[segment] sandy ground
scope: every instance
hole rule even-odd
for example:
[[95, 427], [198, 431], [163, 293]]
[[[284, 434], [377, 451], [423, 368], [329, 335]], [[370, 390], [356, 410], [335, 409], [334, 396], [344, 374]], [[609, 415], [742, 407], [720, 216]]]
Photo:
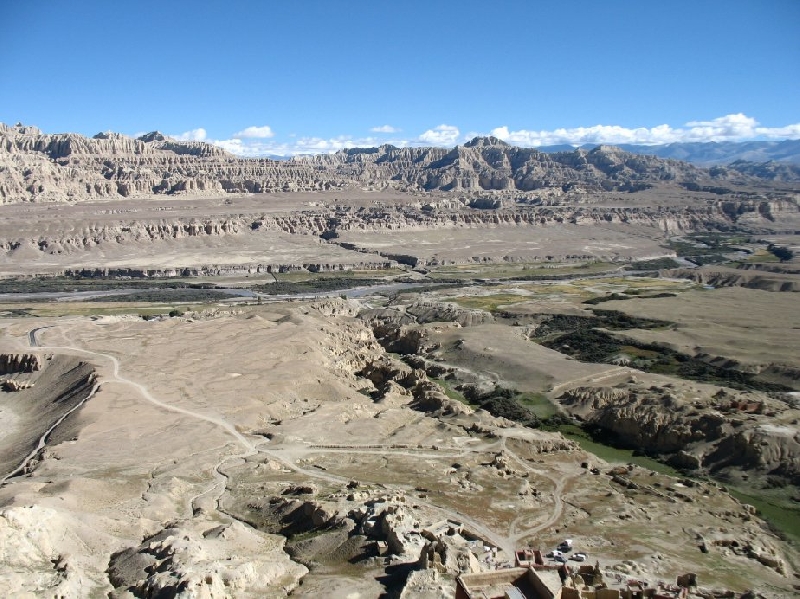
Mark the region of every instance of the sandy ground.
[[[433, 328], [432, 339], [444, 346], [443, 356], [446, 362], [487, 377], [501, 386], [517, 389], [521, 391], [542, 392], [550, 391], [553, 387], [572, 380], [602, 375], [619, 369], [612, 365], [589, 364], [567, 359], [560, 354], [524, 338], [518, 330], [505, 324], [486, 324], [462, 329]], [[457, 348], [452, 346], [458, 340]]]
[[714, 290], [697, 290], [684, 292], [674, 297], [641, 300], [613, 301], [603, 303], [601, 307], [621, 311], [636, 316], [678, 322], [677, 330], [634, 331], [631, 336], [644, 340], [668, 343], [683, 351], [728, 357], [749, 365], [762, 366], [773, 364], [800, 365], [800, 346], [797, 342], [800, 328], [800, 313], [797, 294], [788, 292], [784, 293], [738, 288], [725, 288]]
[[[283, 538], [236, 524], [226, 512], [249, 515], [250, 504], [281, 496], [289, 485], [311, 483], [320, 489], [316, 498], [345, 511], [363, 504], [347, 500], [349, 481], [358, 480], [368, 494], [398, 495], [422, 526], [448, 519], [458, 521], [508, 554], [522, 544], [547, 548], [567, 533], [592, 555], [611, 565], [627, 558], [641, 564], [648, 575], [668, 579], [689, 570], [700, 572], [704, 584], [743, 588], [754, 581], [786, 591], [790, 582], [766, 566], [726, 552], [700, 553], [696, 535], [717, 536], [724, 529], [780, 552], [783, 547], [742, 506], [711, 484], [693, 490], [693, 501], [680, 503], [671, 490], [676, 480], [643, 470], [630, 473], [646, 491], [628, 491], [604, 475], [590, 475], [581, 462], [604, 463], [576, 449], [566, 449], [560, 436], [503, 424], [499, 429], [484, 412], [442, 417], [412, 409], [410, 396], [396, 390], [378, 401], [368, 395], [372, 383], [355, 374], [369, 361], [383, 353], [364, 324], [351, 318], [358, 305], [331, 299], [317, 304], [297, 303], [217, 309], [206, 314], [150, 321], [134, 317], [19, 318], [1, 320], [0, 350], [18, 352], [29, 344], [31, 328], [39, 345], [27, 351], [70, 356], [93, 363], [101, 384], [97, 394], [56, 433], [33, 471], [0, 487], [0, 583], [18, 593], [60, 593], [69, 597], [100, 595], [112, 590], [106, 573], [111, 553], [140, 546], [147, 537], [174, 525], [182, 532], [172, 540], [192, 548], [173, 561], [194, 584], [212, 586], [225, 580], [248, 589], [234, 596], [284, 596], [306, 572], [283, 552]], [[461, 328], [431, 323], [430, 334], [446, 348], [443, 357], [458, 366], [534, 391], [616, 375], [620, 368], [582, 364], [535, 345], [510, 326], [491, 324]], [[351, 564], [328, 571], [331, 592], [346, 597]], [[380, 567], [352, 592], [376, 597]], [[326, 583], [323, 574], [314, 573], [299, 596], [310, 596]], [[232, 531], [214, 539], [205, 535], [221, 525]], [[64, 575], [53, 565], [61, 560], [69, 564]]]
[[379, 264], [386, 262], [384, 258], [347, 251], [335, 245], [323, 243], [316, 237], [308, 235], [291, 235], [271, 230], [258, 235], [247, 235], [220, 237], [198, 237], [154, 242], [140, 241], [123, 244], [106, 244], [55, 255], [42, 253], [31, 248], [19, 250], [0, 257], [0, 268], [6, 276], [27, 274], [32, 270], [42, 273], [55, 272], [64, 269], [121, 268], [172, 269], [184, 268], [254, 266], [321, 264], [341, 264], [350, 265], [356, 262]]
[[[426, 263], [459, 263], [490, 260], [521, 262], [548, 261], [548, 257], [611, 260], [640, 259], [665, 255], [663, 232], [653, 227], [629, 224], [520, 226], [511, 225], [432, 229], [418, 228], [399, 211], [392, 215], [395, 207], [440, 200], [447, 196], [416, 197], [408, 194], [355, 192], [345, 195], [329, 192], [314, 194], [276, 194], [218, 198], [132, 200], [70, 204], [0, 205], [0, 275], [11, 276], [58, 272], [65, 269], [113, 268], [166, 269], [213, 267], [248, 267], [288, 265], [379, 265], [386, 262], [378, 253], [416, 256]], [[250, 229], [260, 218], [280, 215], [290, 220], [312, 212], [322, 221], [335, 217], [337, 207], [355, 210], [366, 207], [387, 207], [385, 230], [342, 230], [335, 243], [323, 243], [318, 236], [319, 230], [309, 233], [302, 225], [276, 230]], [[176, 224], [220, 222], [231, 221], [236, 227], [221, 233], [152, 240], [145, 227], [170, 229]], [[604, 203], [626, 206], [630, 201], [602, 198]], [[347, 250], [335, 244], [341, 242], [352, 244], [362, 251]], [[355, 224], [370, 229], [370, 223]]]
[[360, 247], [386, 254], [402, 254], [416, 256], [428, 263], [437, 264], [460, 263], [466, 261], [480, 262], [485, 260], [530, 262], [547, 260], [547, 256], [585, 256], [601, 260], [638, 259], [663, 256], [668, 252], [658, 244], [663, 242], [659, 231], [651, 228], [632, 225], [585, 226], [581, 225], [553, 225], [542, 227], [501, 225], [494, 227], [469, 229], [465, 228], [369, 232], [343, 232], [341, 240], [353, 243]]
[[[452, 416], [415, 410], [410, 393], [396, 386], [379, 399], [371, 382], [357, 374], [368, 362], [385, 355], [364, 323], [351, 318], [359, 306], [337, 300], [209, 309], [207, 313], [146, 321], [136, 316], [3, 317], [0, 321], [0, 352], [57, 355], [30, 391], [0, 394], [0, 467], [10, 472], [64, 407], [51, 405], [66, 387], [63, 365], [84, 362], [95, 370], [100, 387], [87, 403], [57, 427], [23, 474], [0, 484], [0, 588], [9, 596], [106, 597], [119, 586], [119, 598], [148, 592], [139, 583], [147, 578], [167, 589], [181, 576], [198, 596], [285, 597], [296, 586], [295, 596], [376, 597], [383, 591], [384, 562], [363, 567], [330, 558], [310, 573], [284, 551], [285, 538], [236, 518], [264, 517], [263, 507], [297, 485], [315, 487], [311, 499], [331, 513], [347, 514], [393, 498], [412, 531], [452, 520], [499, 549], [502, 563], [520, 545], [550, 549], [564, 537], [619, 574], [669, 580], [687, 571], [697, 572], [703, 585], [745, 590], [755, 586], [771, 599], [792, 594], [791, 566], [799, 558], [745, 507], [708, 481], [693, 487], [643, 468], [622, 469], [635, 488], [612, 480], [608, 465], [555, 434], [521, 428], [460, 405]], [[433, 263], [470, 262], [547, 263], [549, 255], [607, 261], [665, 256], [662, 230], [623, 224], [343, 231], [340, 240], [368, 250], [362, 253], [323, 243], [314, 235], [250, 230], [248, 218], [310, 211], [332, 215], [335, 206], [374, 207], [452, 199], [450, 195], [346, 192], [319, 193], [0, 206], [0, 275], [27, 275], [73, 268], [168, 268], [216, 265], [380, 263], [380, 253], [412, 255]], [[734, 289], [688, 292], [680, 285], [678, 297], [603, 303], [599, 307], [678, 322], [677, 329], [630, 333], [641, 337], [754, 365], [800, 363], [799, 324], [794, 294]], [[626, 368], [572, 361], [525, 338], [524, 327], [497, 322], [461, 328], [443, 322], [425, 325], [442, 365], [462, 369], [480, 379], [552, 396], [571, 386], [622, 384], [632, 376]], [[489, 309], [492, 292], [522, 320], [543, 313], [581, 313], [586, 298], [627, 288], [621, 280], [562, 284], [510, 284], [489, 290], [445, 291], [433, 296]], [[92, 228], [211, 219], [242, 216], [242, 234], [117, 243], [94, 243]], [[697, 200], [675, 191], [585, 197], [585, 205], [613, 207], [682, 206]], [[731, 540], [786, 564], [788, 575], [731, 550]], [[124, 582], [113, 583], [108, 569], [118, 551], [130, 551]], [[53, 245], [55, 254], [39, 251], [39, 242], [86, 238], [77, 245]], [[792, 228], [793, 213], [774, 227]], [[397, 559], [416, 561], [419, 548]], [[663, 385], [665, 378], [652, 376], [639, 379]], [[713, 547], [709, 553], [699, 551], [700, 539]], [[600, 468], [595, 476], [582, 463]]]
[[[0, 274], [7, 276], [55, 272], [67, 268], [144, 268], [155, 269], [211, 266], [332, 264], [383, 263], [384, 259], [322, 243], [315, 235], [296, 235], [275, 231], [262, 231], [254, 236], [244, 229], [241, 234], [193, 237], [154, 241], [149, 240], [121, 243], [93, 243], [94, 231], [107, 226], [121, 228], [141, 223], [156, 225], [177, 222], [205, 222], [210, 219], [249, 218], [255, 220], [264, 215], [318, 211], [338, 206], [369, 206], [386, 202], [401, 204], [418, 201], [412, 196], [399, 194], [348, 193], [345, 199], [333, 193], [280, 194], [183, 199], [177, 198], [62, 204], [10, 205], [0, 206], [0, 240], [10, 246], [0, 253]], [[56, 253], [40, 252], [36, 244], [42, 240], [77, 239], [76, 243], [57, 248]]]

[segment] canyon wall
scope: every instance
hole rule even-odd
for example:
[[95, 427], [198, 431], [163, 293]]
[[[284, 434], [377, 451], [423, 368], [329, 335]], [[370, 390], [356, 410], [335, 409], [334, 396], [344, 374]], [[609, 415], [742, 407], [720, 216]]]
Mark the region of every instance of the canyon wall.
[[154, 132], [135, 139], [117, 133], [101, 133], [89, 138], [75, 134], [45, 134], [34, 127], [0, 125], [0, 202], [11, 203], [30, 201], [76, 201], [101, 198], [147, 197], [164, 194], [195, 194], [258, 193], [349, 189], [393, 189], [405, 191], [506, 191], [531, 192], [539, 190], [578, 191], [639, 191], [661, 184], [688, 185], [701, 190], [703, 182], [714, 181], [718, 191], [720, 183], [740, 185], [759, 181], [756, 170], [749, 174], [719, 167], [709, 171], [680, 161], [633, 154], [611, 146], [549, 154], [530, 148], [513, 147], [493, 137], [478, 138], [455, 148], [398, 148], [391, 146], [343, 150], [333, 154], [299, 157], [284, 161], [238, 158], [206, 142], [181, 142]]

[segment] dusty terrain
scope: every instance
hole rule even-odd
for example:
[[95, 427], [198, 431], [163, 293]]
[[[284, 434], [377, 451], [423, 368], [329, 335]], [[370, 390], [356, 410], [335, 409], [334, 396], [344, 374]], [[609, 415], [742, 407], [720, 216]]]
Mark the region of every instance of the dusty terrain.
[[[438, 579], [444, 597], [452, 593], [452, 577], [459, 569], [475, 570], [508, 561], [517, 546], [549, 547], [567, 533], [605, 567], [668, 579], [690, 569], [708, 586], [744, 589], [754, 585], [776, 597], [791, 587], [792, 550], [768, 532], [750, 510], [708, 482], [690, 486], [636, 466], [612, 477], [611, 467], [560, 435], [519, 427], [431, 391], [424, 375], [384, 354], [366, 323], [354, 317], [362, 306], [336, 299], [320, 302], [250, 306], [148, 322], [135, 316], [4, 320], [3, 351], [16, 352], [30, 343], [32, 328], [37, 346], [25, 351], [75, 357], [93, 364], [101, 385], [93, 397], [56, 431], [25, 476], [12, 478], [1, 489], [5, 546], [18, 548], [3, 556], [3, 586], [19, 593], [57, 592], [69, 596], [131, 596], [167, 588], [248, 596], [313, 596], [324, 586], [375, 597], [398, 584], [387, 565], [414, 564], [434, 539], [440, 538], [446, 568]], [[581, 364], [523, 339], [514, 328], [492, 323], [459, 329], [445, 323], [426, 326], [443, 347], [461, 331], [463, 353], [474, 356], [452, 364], [521, 388], [571, 386], [618, 372], [619, 367]], [[498, 548], [488, 564], [481, 550], [473, 554], [470, 538]], [[374, 541], [384, 539], [393, 558], [387, 561], [375, 553]], [[455, 538], [437, 532], [447, 521], [461, 531]], [[596, 477], [580, 465], [587, 461], [601, 469]], [[33, 389], [44, 393], [46, 367]], [[748, 550], [736, 553], [723, 548], [733, 542]], [[283, 550], [288, 535], [293, 559]]]
[[[31, 129], [3, 127], [0, 151], [0, 274], [4, 292], [0, 323], [0, 586], [12, 596], [115, 597], [454, 597], [456, 575], [512, 565], [516, 548], [550, 549], [567, 537], [612, 579], [668, 580], [696, 572], [695, 596], [740, 596], [750, 589], [772, 599], [797, 591], [800, 464], [797, 257], [781, 263], [769, 248], [776, 244], [797, 250], [794, 233], [800, 226], [797, 189], [725, 169], [714, 172], [606, 148], [549, 157], [484, 138], [451, 150], [382, 148], [286, 162], [238, 160], [208, 146], [159, 138], [50, 136]], [[226, 300], [182, 294], [192, 283], [247, 292]], [[148, 297], [160, 281], [180, 288]]]

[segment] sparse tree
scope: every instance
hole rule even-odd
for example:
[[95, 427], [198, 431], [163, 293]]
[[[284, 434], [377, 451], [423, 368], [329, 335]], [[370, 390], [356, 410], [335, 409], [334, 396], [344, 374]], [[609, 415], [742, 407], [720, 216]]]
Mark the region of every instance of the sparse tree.
[[773, 244], [768, 245], [768, 249], [773, 255], [779, 259], [781, 263], [791, 260], [794, 256], [794, 252], [787, 247], [783, 246], [777, 246]]

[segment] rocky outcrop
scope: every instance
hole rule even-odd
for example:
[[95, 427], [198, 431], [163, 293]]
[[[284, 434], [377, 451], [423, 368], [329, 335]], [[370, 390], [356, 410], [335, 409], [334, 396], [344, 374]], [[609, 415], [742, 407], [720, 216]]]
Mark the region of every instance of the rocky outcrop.
[[690, 416], [683, 403], [665, 389], [651, 391], [640, 389], [579, 388], [565, 393], [560, 398], [562, 405], [571, 413], [582, 416], [589, 423], [612, 433], [625, 445], [651, 452], [673, 452], [683, 449], [694, 441], [719, 439], [725, 420], [721, 415], [698, 413], [694, 416]]
[[36, 469], [51, 445], [55, 445], [76, 434], [75, 422], [71, 418], [92, 396], [97, 387], [97, 377], [92, 365], [73, 357], [58, 354], [38, 363], [34, 354], [30, 359], [10, 360], [13, 367], [27, 369], [7, 372], [10, 376], [2, 381], [4, 390], [14, 391], [13, 396], [3, 397], [3, 409], [18, 418], [18, 425], [6, 428], [4, 436], [6, 449], [0, 457], [0, 478], [29, 473]]
[[222, 526], [209, 520], [175, 523], [144, 539], [140, 545], [122, 550], [111, 556], [108, 569], [108, 577], [115, 590], [110, 597], [138, 596], [147, 597], [258, 597], [283, 595], [295, 587], [307, 569], [291, 560], [282, 550], [284, 539], [278, 536], [266, 535], [236, 521]]
[[419, 323], [444, 322], [455, 322], [462, 326], [474, 326], [485, 323], [494, 321], [494, 317], [488, 312], [481, 310], [472, 310], [462, 308], [456, 304], [447, 302], [443, 302], [421, 301], [410, 306], [406, 309], [406, 313], [415, 317]]
[[778, 292], [800, 292], [800, 280], [795, 276], [788, 274], [764, 272], [721, 267], [705, 267], [696, 269], [676, 269], [663, 271], [663, 276], [689, 279], [705, 285], [716, 287], [740, 287]]
[[781, 575], [786, 576], [788, 572], [787, 564], [780, 551], [770, 539], [746, 533], [733, 534], [726, 530], [708, 530], [703, 533], [697, 535], [699, 546], [704, 553], [715, 551], [723, 553], [730, 553], [753, 560], [766, 567], [771, 568]]
[[13, 379], [0, 379], [0, 387], [3, 391], [12, 392], [16, 392], [33, 387], [36, 384], [32, 381], [24, 381]]
[[493, 322], [494, 318], [490, 313], [480, 310], [465, 309], [451, 302], [420, 301], [404, 308], [367, 309], [360, 312], [358, 317], [371, 327], [377, 340], [387, 351], [407, 355], [424, 354], [434, 348], [429, 343], [426, 330], [422, 325], [435, 322], [451, 322], [458, 326], [476, 326], [483, 323]]
[[691, 470], [704, 469], [711, 472], [730, 471], [783, 478], [796, 484], [800, 481], [800, 429], [796, 424], [797, 411], [783, 402], [762, 394], [719, 390], [713, 397], [702, 400], [695, 394], [691, 402], [677, 395], [674, 390], [667, 387], [630, 385], [624, 388], [596, 387], [580, 387], [565, 392], [559, 399], [566, 411], [589, 425], [612, 435], [618, 444], [654, 454], [664, 454], [672, 465]]
[[370, 308], [362, 310], [359, 314], [359, 318], [372, 327], [378, 338], [382, 337], [390, 330], [398, 327], [415, 323], [416, 319], [399, 310], [390, 308]]
[[427, 335], [423, 329], [416, 325], [393, 326], [382, 323], [375, 323], [372, 326], [375, 337], [385, 350], [392, 353], [404, 354], [414, 354], [425, 353], [428, 343]]
[[794, 182], [800, 180], [800, 165], [786, 162], [769, 160], [764, 162], [758, 162], [742, 160], [737, 160], [728, 165], [728, 168], [743, 174], [773, 181]]
[[629, 396], [627, 390], [621, 388], [601, 387], [579, 387], [567, 391], [561, 398], [566, 405], [575, 404], [591, 405], [592, 409], [600, 409], [612, 403], [626, 399]]
[[11, 127], [0, 125], [0, 184], [0, 202], [81, 200], [99, 198], [147, 197], [160, 194], [259, 193], [274, 191], [309, 191], [336, 188], [345, 182], [327, 174], [316, 172], [304, 164], [264, 160], [241, 160], [212, 145], [201, 142], [179, 142], [155, 133], [136, 139], [113, 133], [99, 134], [91, 139], [75, 134], [46, 135], [34, 128], [19, 126]]
[[[114, 133], [102, 133], [90, 138], [75, 134], [44, 134], [34, 127], [0, 125], [0, 202], [45, 201], [68, 201], [101, 198], [146, 197], [163, 194], [204, 194], [285, 192], [356, 188], [409, 190], [534, 192], [548, 189], [560, 194], [572, 191], [637, 191], [656, 185], [715, 180], [751, 183], [761, 171], [746, 174], [734, 169], [706, 170], [677, 161], [633, 154], [611, 146], [549, 154], [530, 148], [516, 148], [493, 138], [478, 138], [456, 148], [398, 148], [388, 145], [375, 148], [342, 150], [334, 154], [300, 157], [284, 161], [237, 158], [208, 143], [176, 141], [155, 131], [135, 139]], [[503, 202], [486, 198], [475, 201], [475, 209], [498, 209]]]
[[429, 380], [425, 379], [420, 381], [412, 390], [414, 399], [410, 405], [415, 409], [425, 412], [432, 416], [442, 417], [443, 416], [453, 416], [471, 413], [472, 409], [460, 401], [449, 398], [443, 391], [439, 385]]
[[388, 390], [392, 388], [392, 383], [396, 384], [406, 389], [412, 388], [425, 378], [424, 372], [419, 370], [414, 369], [402, 362], [385, 357], [383, 357], [367, 364], [358, 374], [360, 376], [369, 380], [375, 387], [381, 395], [385, 395]]
[[390, 262], [355, 261], [348, 263], [326, 263], [320, 262], [270, 263], [222, 264], [207, 264], [189, 267], [161, 268], [112, 268], [104, 267], [72, 269], [66, 269], [49, 274], [53, 275], [80, 278], [153, 279], [179, 277], [199, 277], [262, 274], [268, 273], [279, 274], [303, 271], [315, 273], [336, 272], [355, 270], [384, 270], [397, 266]]
[[30, 373], [41, 370], [43, 364], [43, 356], [36, 354], [0, 354], [0, 374]]
[[394, 392], [411, 396], [410, 407], [434, 416], [451, 416], [473, 412], [471, 408], [462, 403], [447, 396], [439, 385], [428, 379], [424, 370], [420, 368], [413, 368], [402, 362], [387, 357], [383, 357], [368, 364], [357, 374], [361, 377], [369, 380], [377, 390], [372, 396], [378, 401], [383, 400], [389, 393]]
[[[264, 263], [233, 264], [184, 261], [153, 267], [148, 274], [127, 274], [124, 270], [145, 271], [127, 263], [103, 276], [180, 276], [258, 273], [298, 268], [314, 271], [340, 268], [437, 265], [450, 258], [417, 256], [413, 250], [359, 246], [359, 232], [454, 230], [470, 228], [530, 228], [572, 226], [647, 226], [668, 234], [725, 229], [742, 225], [755, 230], [800, 222], [797, 199], [786, 189], [765, 188], [760, 191], [732, 191], [721, 196], [688, 190], [683, 183], [713, 176], [708, 172], [678, 162], [628, 154], [610, 146], [551, 155], [510, 146], [495, 139], [480, 138], [452, 150], [433, 148], [400, 148], [348, 149], [336, 154], [281, 161], [240, 159], [206, 143], [172, 141], [156, 131], [135, 139], [107, 132], [90, 139], [70, 134], [49, 135], [25, 126], [0, 128], [0, 203], [67, 201], [156, 197], [162, 195], [218, 196], [264, 192], [369, 189], [412, 192], [413, 201], [340, 202], [323, 195], [293, 211], [280, 212], [243, 201], [247, 209], [214, 210], [211, 215], [143, 209], [138, 202], [126, 203], [126, 209], [87, 210], [76, 222], [32, 207], [38, 217], [11, 222], [0, 233], [0, 249], [11, 264], [47, 264], [45, 273], [80, 265], [79, 271], [102, 271], [103, 256], [137, 243], [156, 253], [160, 243], [177, 250], [193, 245], [249, 243], [261, 248], [278, 234], [309, 236], [301, 242], [324, 254], [329, 242], [354, 253], [352, 262], [303, 260], [304, 264]], [[621, 201], [617, 192], [643, 185], [671, 186], [681, 197], [699, 194], [694, 201]], [[577, 250], [548, 258], [557, 260], [626, 259], [616, 248], [604, 256]], [[519, 256], [504, 254], [457, 258], [464, 261], [515, 261]], [[602, 192], [616, 189], [614, 197]]]
[[[331, 233], [374, 231], [430, 230], [476, 228], [539, 228], [567, 225], [589, 226], [626, 225], [646, 226], [669, 233], [716, 229], [730, 227], [734, 217], [722, 205], [674, 207], [531, 206], [524, 204], [496, 210], [473, 209], [461, 202], [455, 202], [453, 207], [430, 212], [419, 206], [404, 204], [358, 208], [354, 206], [308, 207], [296, 212], [276, 213], [259, 212], [222, 214], [211, 217], [157, 218], [150, 216], [134, 218], [123, 214], [117, 219], [103, 215], [102, 220], [48, 221], [37, 230], [9, 227], [0, 234], [0, 249], [13, 261], [18, 255], [29, 262], [37, 256], [70, 256], [137, 244], [156, 245], [226, 238], [226, 243], [261, 241], [269, 243], [276, 233], [312, 237], [311, 243], [324, 247], [328, 242], [354, 252], [350, 268], [388, 266], [397, 262], [416, 266], [420, 263], [418, 257], [379, 253], [374, 250], [360, 249], [357, 244], [332, 237], [326, 242]], [[282, 270], [297, 265], [265, 264], [249, 264], [246, 269]], [[302, 266], [308, 270], [323, 270], [337, 266], [322, 262]], [[208, 273], [198, 270], [197, 274], [211, 274], [226, 267], [222, 264], [208, 267]], [[184, 267], [188, 272], [176, 272], [174, 276], [193, 275], [192, 267]], [[597, 258], [575, 254], [572, 259]], [[87, 264], [85, 276], [94, 276]], [[129, 275], [118, 268], [121, 277]]]
[[713, 471], [734, 467], [749, 471], [768, 472], [775, 476], [779, 476], [792, 480], [794, 484], [800, 484], [800, 429], [796, 426], [784, 426], [763, 424], [755, 427], [737, 431], [720, 442], [713, 451], [706, 454], [703, 461], [703, 466]]
[[76, 519], [60, 511], [39, 505], [8, 507], [0, 511], [0, 561], [3, 565], [0, 575], [0, 586], [6, 596], [27, 597], [55, 596], [60, 597], [77, 597], [91, 595], [102, 595], [107, 577], [88, 556], [90, 549], [81, 538], [81, 528]]
[[305, 158], [307, 162], [362, 181], [389, 180], [403, 182], [411, 188], [448, 191], [513, 190], [527, 192], [550, 188], [563, 190], [580, 189], [599, 191], [633, 191], [646, 188], [657, 182], [684, 180], [696, 180], [709, 178], [708, 172], [681, 162], [631, 154], [610, 146], [601, 146], [589, 151], [581, 149], [570, 152], [547, 154], [531, 148], [518, 148], [491, 137], [479, 138], [450, 150], [439, 148], [397, 148], [389, 145], [377, 148], [343, 150], [334, 154]]

